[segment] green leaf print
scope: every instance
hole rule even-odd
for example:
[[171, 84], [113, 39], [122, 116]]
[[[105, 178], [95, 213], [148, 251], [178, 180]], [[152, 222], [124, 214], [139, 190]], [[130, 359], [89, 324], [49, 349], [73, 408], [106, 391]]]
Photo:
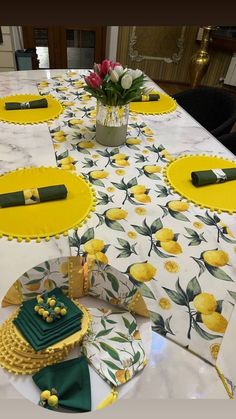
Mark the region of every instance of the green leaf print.
[[119, 283], [117, 279], [112, 273], [108, 272], [105, 274], [107, 274], [107, 278], [111, 283], [112, 287], [114, 291], [118, 292], [119, 288]]
[[232, 291], [227, 290], [229, 291], [228, 292], [232, 298], [236, 301], [236, 292]]
[[128, 339], [123, 338], [119, 337], [118, 337], [115, 337], [108, 339], [115, 342], [124, 343], [128, 342]]
[[193, 319], [193, 328], [200, 336], [206, 340], [212, 340], [218, 338], [222, 338], [222, 335], [214, 335], [207, 332], [202, 329], [198, 324], [194, 318]]
[[208, 264], [209, 263], [204, 262], [205, 266], [209, 273], [215, 277], [215, 278], [226, 281], [230, 281], [233, 282], [233, 279], [228, 275], [221, 269]]
[[95, 337], [95, 338], [99, 338], [99, 337], [108, 335], [113, 329], [114, 328], [110, 328], [110, 329], [103, 330], [98, 333]]
[[81, 244], [85, 244], [88, 241], [94, 238], [94, 230], [93, 228], [89, 228], [81, 237], [80, 242], [81, 240]]
[[141, 355], [139, 351], [137, 351], [134, 356], [133, 359], [132, 365], [133, 363], [133, 365], [139, 361], [137, 360], [139, 360]]
[[188, 297], [189, 302], [193, 301], [196, 295], [197, 295], [201, 293], [201, 288], [199, 282], [198, 283], [196, 276], [189, 281], [189, 282], [187, 286], [186, 292]]
[[177, 292], [164, 287], [162, 287], [166, 292], [172, 301], [179, 305], [186, 306], [187, 306], [186, 299], [186, 298]]
[[118, 352], [113, 348], [104, 342], [99, 342], [99, 343], [101, 347], [104, 351], [108, 352], [109, 355], [114, 359], [120, 361], [120, 358]]
[[113, 363], [113, 362], [105, 360], [102, 359], [101, 361], [105, 363], [108, 367], [113, 369], [115, 370], [119, 370], [120, 368], [120, 367]]
[[151, 227], [151, 231], [153, 235], [154, 234], [159, 230], [162, 228], [163, 228], [163, 226], [162, 222], [160, 218], [157, 219], [152, 223], [150, 229]]
[[153, 293], [147, 285], [143, 283], [142, 283], [138, 285], [138, 288], [142, 296], [148, 298], [156, 300], [154, 299], [156, 299]]
[[109, 219], [105, 217], [105, 224], [110, 228], [117, 231], [125, 231], [123, 227], [119, 222], [112, 220]]
[[183, 214], [179, 212], [175, 211], [174, 211], [168, 207], [169, 214], [174, 218], [180, 221], [190, 222], [189, 221], [189, 219]]

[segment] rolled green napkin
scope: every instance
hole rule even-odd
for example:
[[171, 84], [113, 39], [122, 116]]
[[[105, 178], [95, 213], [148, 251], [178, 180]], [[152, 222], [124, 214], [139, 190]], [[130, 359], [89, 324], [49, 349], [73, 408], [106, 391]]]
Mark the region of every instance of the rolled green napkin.
[[42, 108], [46, 108], [48, 107], [48, 103], [46, 98], [42, 98], [44, 99], [35, 100], [27, 102], [6, 102], [5, 105], [5, 109], [8, 110], [20, 110]]
[[3, 194], [0, 194], [0, 207], [4, 208], [8, 207], [33, 204], [55, 200], [64, 199], [67, 197], [67, 189], [65, 185], [54, 185], [52, 186], [43, 187], [37, 188], [33, 188], [15, 192], [11, 192]]
[[158, 101], [160, 98], [159, 94], [151, 94], [147, 95], [142, 95], [133, 101], [136, 102], [143, 102], [154, 101]]
[[[87, 412], [91, 411], [91, 389], [89, 369], [88, 364], [85, 358], [82, 355], [81, 357], [72, 359], [43, 368], [38, 372], [32, 376], [33, 382], [37, 385], [41, 392], [41, 399], [44, 399], [46, 395], [46, 400], [41, 400], [41, 405], [48, 409], [53, 410], [57, 408], [49, 405], [56, 403], [56, 406], [76, 412]], [[47, 399], [48, 394], [44, 393], [47, 390], [55, 394], [54, 399]]]
[[201, 171], [197, 171], [191, 172], [191, 176], [192, 182], [194, 186], [202, 186], [211, 184], [220, 183], [232, 180], [236, 180], [236, 168], [228, 168], [224, 169], [214, 169]]

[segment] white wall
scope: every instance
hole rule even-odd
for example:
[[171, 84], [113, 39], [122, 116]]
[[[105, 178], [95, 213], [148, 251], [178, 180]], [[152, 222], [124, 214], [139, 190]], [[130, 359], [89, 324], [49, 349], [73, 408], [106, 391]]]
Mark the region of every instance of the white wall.
[[3, 43], [1, 44], [0, 45], [0, 70], [1, 72], [6, 71], [11, 71], [16, 70], [15, 57], [14, 51], [15, 53], [12, 34], [12, 30], [10, 26], [1, 26], [2, 35], [3, 39]]

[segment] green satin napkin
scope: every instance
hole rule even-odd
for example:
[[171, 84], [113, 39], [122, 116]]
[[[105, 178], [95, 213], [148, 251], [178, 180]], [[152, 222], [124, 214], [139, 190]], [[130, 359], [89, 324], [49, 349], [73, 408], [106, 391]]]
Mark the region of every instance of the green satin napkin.
[[54, 200], [65, 199], [67, 196], [67, 189], [65, 185], [55, 185], [51, 186], [37, 188], [33, 188], [25, 190], [0, 194], [0, 207], [4, 208], [9, 207], [22, 205], [35, 204], [42, 202], [52, 201]]
[[[91, 411], [91, 394], [90, 377], [88, 364], [85, 358], [82, 355], [81, 357], [69, 360], [46, 367], [41, 370], [32, 376], [32, 379], [39, 388], [41, 392], [47, 390], [51, 391], [53, 389], [57, 390], [58, 406], [59, 407], [71, 410], [75, 412], [87, 412]], [[47, 406], [50, 410], [54, 409]]]
[[220, 183], [232, 180], [236, 180], [236, 168], [228, 168], [224, 169], [215, 169], [200, 171], [195, 171], [191, 173], [191, 177], [193, 185], [196, 186], [202, 186], [211, 184]]
[[52, 323], [48, 323], [41, 318], [35, 311], [34, 308], [37, 303], [37, 299], [32, 299], [23, 303], [21, 307], [18, 315], [13, 321], [13, 322], [17, 328], [34, 349], [36, 351], [44, 349], [62, 340], [80, 330], [81, 330], [81, 321], [83, 314], [81, 310], [66, 296], [62, 292], [59, 288], [55, 288], [55, 289], [47, 293], [47, 297], [55, 296], [59, 301], [64, 303], [67, 308], [67, 313], [64, 317], [57, 319]]
[[159, 94], [150, 94], [148, 95], [142, 95], [134, 100], [133, 102], [143, 102], [154, 101], [158, 101], [160, 98]]
[[44, 99], [35, 100], [27, 102], [6, 102], [5, 105], [5, 109], [8, 110], [20, 110], [40, 108], [46, 108], [48, 107], [48, 103], [46, 98], [42, 98]]

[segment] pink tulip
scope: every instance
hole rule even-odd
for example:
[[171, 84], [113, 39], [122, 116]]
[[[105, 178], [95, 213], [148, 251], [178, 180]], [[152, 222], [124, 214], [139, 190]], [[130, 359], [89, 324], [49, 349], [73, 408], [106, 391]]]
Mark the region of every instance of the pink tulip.
[[97, 73], [100, 77], [102, 75], [101, 66], [101, 64], [99, 64], [95, 63], [94, 65], [94, 69], [95, 73]]
[[88, 86], [94, 89], [99, 89], [102, 83], [102, 81], [101, 77], [97, 74], [93, 72], [91, 72], [89, 76], [85, 77], [85, 80]]
[[106, 59], [102, 61], [101, 66], [101, 70], [103, 76], [104, 74], [104, 76], [110, 72], [111, 69], [112, 71], [112, 62], [109, 60]]

